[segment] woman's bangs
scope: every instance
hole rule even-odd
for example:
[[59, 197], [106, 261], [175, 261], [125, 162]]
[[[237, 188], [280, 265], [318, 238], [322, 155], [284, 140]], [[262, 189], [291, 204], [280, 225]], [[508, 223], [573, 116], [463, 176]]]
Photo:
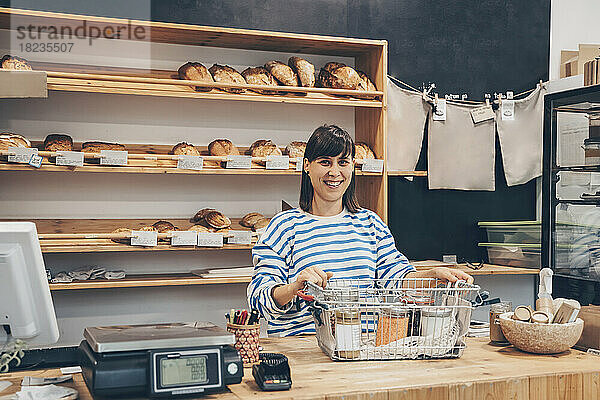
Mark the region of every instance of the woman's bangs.
[[353, 154], [353, 147], [351, 142], [342, 136], [335, 135], [328, 140], [321, 143], [317, 148], [315, 154], [315, 159], [319, 157], [334, 157], [338, 156], [343, 157], [348, 157], [352, 158]]

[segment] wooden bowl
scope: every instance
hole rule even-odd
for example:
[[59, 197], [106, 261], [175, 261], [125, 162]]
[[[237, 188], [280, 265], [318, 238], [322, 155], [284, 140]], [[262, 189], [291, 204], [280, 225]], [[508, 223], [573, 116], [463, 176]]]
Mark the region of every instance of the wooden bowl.
[[583, 320], [579, 318], [574, 322], [563, 324], [542, 324], [518, 321], [511, 318], [513, 314], [511, 311], [500, 315], [499, 320], [502, 331], [504, 335], [510, 343], [522, 351], [539, 354], [552, 354], [564, 352], [576, 344], [581, 336], [583, 328]]

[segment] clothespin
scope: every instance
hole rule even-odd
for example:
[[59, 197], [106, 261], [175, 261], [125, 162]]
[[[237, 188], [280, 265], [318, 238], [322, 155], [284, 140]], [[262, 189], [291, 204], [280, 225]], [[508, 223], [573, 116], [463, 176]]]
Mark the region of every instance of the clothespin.
[[490, 106], [490, 102], [488, 98], [485, 98], [485, 100], [486, 106]]
[[438, 103], [438, 98], [439, 100], [438, 93], [435, 93], [434, 96], [434, 104], [437, 105]]

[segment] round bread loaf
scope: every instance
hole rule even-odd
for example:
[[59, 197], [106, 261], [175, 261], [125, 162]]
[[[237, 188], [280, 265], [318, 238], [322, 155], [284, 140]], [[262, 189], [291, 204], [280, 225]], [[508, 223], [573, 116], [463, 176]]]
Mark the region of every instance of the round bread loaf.
[[315, 87], [315, 69], [314, 65], [302, 58], [293, 56], [288, 59], [288, 65], [297, 73], [301, 86], [306, 87]]
[[216, 229], [223, 229], [231, 227], [231, 220], [219, 211], [212, 211], [205, 216], [205, 220], [208, 225]]
[[[377, 90], [375, 86], [369, 78], [364, 72], [357, 70], [358, 75], [359, 75], [363, 82], [359, 85], [358, 90], [372, 91], [376, 91]], [[353, 97], [364, 99], [374, 99], [377, 97], [373, 95], [357, 95]]]
[[143, 231], [159, 231], [153, 226], [143, 226], [134, 230]]
[[268, 218], [263, 218], [259, 220], [251, 227], [256, 231], [263, 228], [264, 228], [269, 225], [270, 219]]
[[[270, 86], [274, 87], [278, 86], [277, 82], [273, 76], [269, 72], [269, 71], [262, 67], [256, 67], [254, 68], [248, 68], [242, 72], [242, 76], [243, 76], [248, 84], [266, 86]], [[278, 91], [270, 90], [263, 90], [253, 89], [251, 90], [261, 94], [278, 94]]]
[[374, 159], [376, 158], [373, 151], [370, 148], [366, 143], [359, 142], [355, 144], [355, 158], [358, 159]]
[[[112, 231], [112, 233], [126, 233], [131, 234], [131, 229], [123, 227], [121, 227]], [[123, 239], [111, 239], [113, 242], [129, 244], [130, 242], [130, 238], [127, 238]]]
[[3, 69], [16, 70], [32, 70], [32, 68], [26, 60], [22, 58], [14, 56], [6, 55], [1, 59], [1, 66]]
[[203, 221], [207, 215], [211, 212], [216, 211], [215, 209], [211, 208], [204, 208], [200, 210], [190, 219], [190, 222], [195, 223], [197, 223]]
[[[178, 70], [178, 75], [180, 79], [185, 80], [199, 81], [209, 83], [215, 82], [213, 78], [206, 67], [202, 64], [197, 62], [188, 62], [181, 66]], [[196, 86], [195, 89], [197, 91], [205, 92], [209, 92], [213, 89], [210, 87], [204, 87]]]
[[116, 143], [100, 142], [84, 142], [82, 145], [82, 151], [89, 153], [98, 153], [102, 150], [111, 150], [124, 151], [127, 149], [124, 145]]
[[72, 151], [73, 147], [73, 139], [69, 135], [63, 134], [49, 134], [44, 141], [44, 151]]
[[[209, 70], [215, 82], [223, 83], [240, 84], [246, 84], [246, 81], [242, 75], [238, 71], [231, 67], [226, 65], [222, 65], [214, 64]], [[221, 90], [232, 93], [243, 93], [246, 89], [238, 88], [219, 88]]]
[[240, 225], [250, 228], [257, 222], [261, 219], [265, 218], [264, 217], [263, 215], [257, 212], [251, 212], [242, 217], [240, 221]]
[[270, 61], [265, 64], [265, 67], [278, 82], [285, 86], [298, 86], [298, 76], [291, 67], [279, 61]]
[[21, 147], [26, 148], [31, 147], [31, 143], [24, 136], [7, 132], [3, 132], [5, 133], [0, 133], [0, 150], [6, 151], [11, 147]]
[[250, 154], [254, 157], [265, 157], [269, 155], [282, 155], [282, 151], [270, 140], [261, 139], [256, 141], [250, 146], [249, 150]]
[[216, 156], [239, 155], [239, 150], [230, 140], [226, 139], [217, 139], [208, 144], [208, 149], [210, 154]]
[[162, 233], [170, 231], [174, 231], [179, 230], [173, 224], [167, 221], [161, 220], [160, 220], [151, 225], [160, 233]]
[[189, 144], [185, 142], [182, 142], [177, 144], [172, 148], [171, 153], [174, 155], [187, 155], [200, 156], [200, 151], [197, 149], [191, 144]]
[[303, 158], [307, 143], [306, 142], [298, 141], [294, 141], [287, 145], [286, 147], [286, 151], [290, 158]]
[[211, 232], [211, 229], [205, 226], [198, 224], [194, 224], [196, 225], [192, 225], [189, 229], [188, 227], [188, 231], [207, 232]]

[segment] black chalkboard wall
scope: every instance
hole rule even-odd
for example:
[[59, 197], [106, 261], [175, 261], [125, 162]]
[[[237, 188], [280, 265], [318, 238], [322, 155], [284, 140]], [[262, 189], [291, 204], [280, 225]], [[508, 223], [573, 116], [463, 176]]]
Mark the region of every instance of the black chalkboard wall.
[[[151, 19], [158, 21], [379, 39], [386, 39], [389, 43], [389, 73], [414, 86], [434, 81], [440, 93], [467, 93], [470, 99], [482, 99], [485, 92], [513, 90], [517, 93], [533, 87], [539, 80], [548, 78], [550, 13], [550, 0], [479, 0], [416, 1], [404, 0], [209, 0], [205, 0], [151, 1]], [[412, 259], [440, 258], [444, 254], [456, 254], [469, 260], [479, 259], [483, 254], [475, 244], [485, 238], [475, 224], [481, 220], [512, 220], [535, 219], [535, 186], [534, 182], [511, 188], [506, 187], [501, 162], [497, 151], [495, 192], [428, 191], [426, 178], [416, 178], [413, 183], [398, 177], [389, 178], [389, 224], [400, 250]], [[114, 1], [98, 2], [83, 2], [71, 0], [35, 1], [31, 7], [23, 6], [27, 1], [13, 1], [13, 7], [135, 18], [146, 18], [132, 10], [125, 10], [127, 3], [114, 8]], [[422, 154], [419, 169], [426, 168], [426, 158]], [[9, 5], [6, 1], [0, 0], [0, 4]]]

